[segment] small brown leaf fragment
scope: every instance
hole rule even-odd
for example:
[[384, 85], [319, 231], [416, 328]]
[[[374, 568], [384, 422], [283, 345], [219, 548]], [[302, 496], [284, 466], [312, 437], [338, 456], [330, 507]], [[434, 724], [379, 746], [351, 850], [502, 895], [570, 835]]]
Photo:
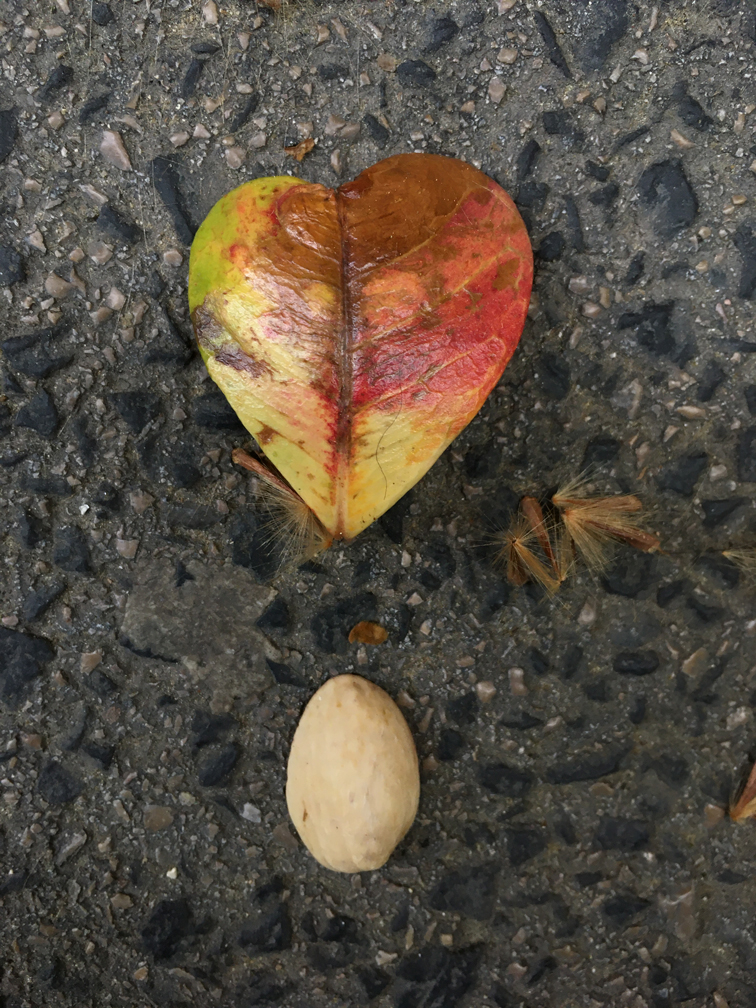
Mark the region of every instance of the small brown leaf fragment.
[[377, 645], [384, 643], [388, 637], [388, 633], [385, 628], [376, 623], [368, 621], [360, 621], [351, 629], [348, 639], [350, 643], [359, 643]]
[[301, 162], [306, 155], [311, 152], [315, 145], [315, 139], [308, 137], [295, 145], [284, 148], [285, 153], [295, 158], [296, 162]]
[[736, 803], [730, 806], [728, 810], [730, 818], [734, 821], [738, 822], [748, 818], [752, 818], [756, 817], [756, 762], [751, 771], [743, 789]]

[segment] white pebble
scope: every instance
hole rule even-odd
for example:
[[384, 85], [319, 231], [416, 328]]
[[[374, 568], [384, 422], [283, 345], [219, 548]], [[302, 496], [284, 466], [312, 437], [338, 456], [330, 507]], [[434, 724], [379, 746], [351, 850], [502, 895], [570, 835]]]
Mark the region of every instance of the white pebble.
[[206, 0], [202, 8], [202, 17], [205, 24], [213, 26], [218, 25], [218, 9], [214, 0]]
[[177, 267], [181, 266], [183, 262], [183, 258], [180, 252], [175, 249], [169, 249], [163, 253], [162, 257], [165, 264], [173, 267]]
[[171, 145], [177, 148], [186, 144], [190, 138], [190, 134], [186, 131], [181, 131], [171, 135], [170, 140]]
[[121, 136], [117, 131], [108, 130], [104, 130], [102, 139], [100, 145], [100, 152], [105, 160], [122, 170], [131, 170], [132, 166]]
[[136, 555], [139, 544], [139, 540], [130, 540], [116, 539], [116, 549], [120, 556], [126, 559], [133, 559]]
[[106, 303], [108, 306], [116, 311], [120, 311], [124, 306], [126, 299], [124, 294], [117, 288], [113, 287], [109, 292], [106, 299]]
[[510, 688], [513, 695], [522, 696], [527, 695], [529, 691], [524, 682], [524, 669], [517, 667], [511, 667], [508, 672]]
[[244, 162], [246, 156], [246, 152], [243, 148], [236, 146], [227, 147], [225, 151], [225, 156], [229, 166], [234, 169], [239, 169]]

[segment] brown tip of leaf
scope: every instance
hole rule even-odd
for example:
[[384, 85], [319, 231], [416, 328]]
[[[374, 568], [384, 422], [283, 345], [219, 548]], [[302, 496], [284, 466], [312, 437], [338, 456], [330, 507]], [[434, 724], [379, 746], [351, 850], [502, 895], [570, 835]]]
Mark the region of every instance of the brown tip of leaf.
[[756, 764], [754, 764], [737, 802], [728, 809], [729, 816], [734, 821], [738, 822], [748, 818], [752, 818], [756, 817]]
[[294, 157], [297, 162], [301, 162], [306, 155], [313, 150], [316, 141], [312, 138], [307, 138], [295, 145], [284, 148], [285, 153], [290, 156]]
[[384, 643], [388, 637], [387, 629], [376, 623], [368, 621], [360, 621], [350, 631], [348, 639], [350, 643], [359, 643], [377, 645]]

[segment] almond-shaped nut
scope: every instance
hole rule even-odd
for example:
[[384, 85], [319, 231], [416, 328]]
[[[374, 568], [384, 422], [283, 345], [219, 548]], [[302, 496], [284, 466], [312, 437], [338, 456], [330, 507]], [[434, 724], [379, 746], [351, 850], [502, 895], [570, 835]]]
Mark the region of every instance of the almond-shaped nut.
[[301, 717], [292, 742], [287, 769], [286, 796], [289, 814], [304, 844], [320, 864], [334, 871], [352, 873], [381, 868], [411, 826], [417, 811], [419, 796], [418, 758], [411, 733], [399, 708], [383, 689], [357, 675], [339, 675], [328, 680], [311, 698]]

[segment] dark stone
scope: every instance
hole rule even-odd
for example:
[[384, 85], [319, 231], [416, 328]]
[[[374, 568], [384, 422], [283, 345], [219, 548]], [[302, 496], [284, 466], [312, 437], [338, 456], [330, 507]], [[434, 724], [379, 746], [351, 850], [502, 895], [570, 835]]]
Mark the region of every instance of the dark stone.
[[558, 819], [555, 823], [555, 830], [564, 843], [570, 846], [574, 846], [578, 841], [578, 836], [574, 826], [570, 819], [565, 816]]
[[584, 685], [583, 692], [588, 699], [595, 702], [608, 702], [611, 698], [608, 689], [608, 685], [605, 679], [593, 680]]
[[498, 1008], [515, 1008], [517, 1002], [513, 995], [509, 993], [505, 987], [501, 983], [496, 983], [489, 993], [489, 997]]
[[210, 744], [218, 742], [224, 734], [236, 726], [237, 722], [229, 713], [215, 715], [205, 711], [197, 710], [194, 715], [191, 724], [191, 729], [194, 734], [191, 743], [192, 748], [196, 750]]
[[226, 782], [237, 762], [239, 754], [236, 744], [230, 743], [219, 752], [205, 760], [199, 767], [197, 773], [199, 783], [205, 787], [211, 787], [218, 786]]
[[605, 186], [595, 190], [588, 196], [589, 202], [598, 207], [609, 210], [618, 197], [620, 191], [618, 183], [612, 182]]
[[264, 630], [274, 629], [288, 629], [291, 624], [291, 617], [288, 605], [282, 597], [278, 596], [268, 607], [259, 618], [256, 622], [256, 626]]
[[587, 888], [595, 885], [603, 879], [601, 872], [582, 872], [575, 875], [575, 879], [581, 888]]
[[61, 805], [75, 800], [83, 791], [83, 785], [81, 781], [56, 761], [50, 759], [41, 770], [37, 782], [36, 789], [41, 798], [52, 805]]
[[192, 402], [192, 418], [195, 424], [202, 428], [212, 430], [245, 431], [244, 426], [221, 391], [212, 391], [198, 396]]
[[537, 257], [546, 262], [554, 261], [560, 258], [565, 247], [565, 238], [561, 232], [555, 231], [547, 234], [541, 241], [536, 253]]
[[561, 675], [564, 680], [568, 680], [572, 679], [578, 669], [584, 654], [583, 648], [576, 644], [569, 644], [565, 650], [561, 663]]
[[739, 434], [736, 452], [738, 473], [739, 480], [743, 482], [756, 482], [756, 426], [744, 430]]
[[396, 69], [396, 75], [402, 86], [407, 87], [416, 86], [414, 87], [426, 88], [430, 87], [437, 76], [436, 72], [429, 66], [421, 60], [406, 60], [398, 65]]
[[159, 314], [159, 320], [162, 324], [160, 328], [160, 336], [149, 343], [142, 359], [145, 364], [163, 364], [178, 367], [183, 367], [191, 360], [194, 354], [194, 342], [190, 347], [181, 330], [170, 317], [164, 309]]
[[646, 715], [647, 703], [646, 697], [640, 696], [635, 699], [628, 715], [629, 719], [633, 725], [638, 725], [642, 723]]
[[613, 662], [613, 668], [616, 673], [627, 675], [643, 676], [653, 673], [658, 669], [660, 662], [658, 654], [652, 650], [644, 651], [624, 651], [616, 655]]
[[153, 159], [151, 166], [152, 181], [173, 222], [178, 237], [186, 245], [191, 245], [196, 229], [190, 219], [179, 184], [173, 162], [168, 158], [160, 156]]
[[[423, 949], [407, 958], [399, 968], [398, 975], [402, 980], [405, 964], [409, 975], [427, 977], [423, 980], [405, 980], [395, 996], [395, 1008], [447, 1008], [458, 1008], [466, 994], [474, 984], [483, 949], [481, 944], [450, 952], [437, 946]], [[426, 961], [420, 965], [412, 961], [424, 956]]]
[[595, 835], [595, 840], [598, 846], [605, 850], [614, 850], [631, 851], [640, 850], [649, 844], [650, 834], [646, 824], [640, 820], [631, 820], [608, 817], [602, 817]]
[[448, 728], [444, 728], [441, 732], [436, 753], [438, 759], [442, 761], [451, 761], [456, 759], [460, 754], [466, 745], [465, 739], [458, 731]]
[[[93, 502], [105, 510], [104, 515], [108, 512], [117, 512], [121, 506], [121, 495], [118, 489], [108, 482], [101, 482], [94, 492], [92, 498]], [[102, 512], [99, 516], [103, 516]]]
[[672, 238], [683, 229], [692, 225], [698, 212], [698, 203], [694, 192], [684, 172], [680, 161], [672, 159], [650, 165], [642, 174], [637, 185], [641, 201], [650, 210], [653, 228], [661, 238]]
[[583, 458], [582, 465], [582, 470], [588, 470], [601, 465], [607, 465], [614, 462], [620, 451], [620, 442], [607, 435], [599, 435], [588, 442]]
[[496, 896], [495, 887], [496, 877], [500, 869], [497, 864], [491, 863], [448, 872], [439, 882], [430, 894], [430, 906], [436, 910], [460, 913], [479, 921], [488, 920], [492, 915]]
[[610, 174], [610, 168], [606, 166], [590, 160], [586, 161], [585, 169], [586, 173], [599, 181], [603, 182], [607, 180]]
[[191, 98], [195, 91], [204, 67], [204, 61], [193, 57], [189, 64], [180, 87], [180, 94], [185, 99]]
[[328, 919], [320, 936], [321, 940], [325, 942], [338, 942], [346, 944], [357, 944], [361, 943], [360, 928], [356, 920], [350, 917], [343, 915], [337, 915]]
[[99, 669], [95, 669], [86, 677], [86, 683], [92, 691], [103, 699], [107, 698], [118, 692], [118, 686], [112, 679]]
[[752, 300], [756, 291], [756, 236], [753, 232], [752, 225], [742, 221], [738, 226], [733, 236], [733, 241], [742, 258], [741, 272], [738, 290], [738, 296], [745, 299]]
[[13, 109], [0, 110], [0, 164], [4, 161], [13, 150], [18, 134], [18, 129], [16, 111]]
[[53, 657], [53, 652], [47, 641], [0, 626], [0, 699], [11, 708], [16, 708], [26, 696], [30, 683], [42, 672], [40, 667]]
[[187, 901], [183, 899], [177, 900], [163, 900], [156, 905], [141, 932], [143, 948], [157, 960], [169, 958], [177, 949], [182, 940], [192, 933], [192, 911]]
[[66, 587], [65, 583], [61, 581], [56, 581], [48, 585], [44, 586], [33, 591], [25, 598], [22, 608], [22, 620], [29, 622], [37, 618], [47, 609], [50, 604], [62, 594]]
[[452, 41], [459, 31], [459, 27], [455, 21], [447, 16], [434, 20], [430, 26], [429, 36], [425, 48], [425, 52], [432, 53], [438, 51], [438, 49]]
[[566, 784], [580, 781], [595, 780], [613, 773], [617, 772], [627, 752], [626, 749], [607, 749], [597, 752], [590, 752], [575, 759], [568, 760], [557, 766], [546, 771], [545, 778], [549, 783], [558, 784]]
[[546, 848], [547, 843], [544, 833], [530, 829], [512, 829], [507, 831], [507, 839], [509, 859], [512, 867], [518, 867], [539, 854]]
[[87, 573], [91, 570], [87, 540], [83, 530], [76, 526], [66, 526], [57, 529], [55, 534], [53, 554], [53, 563], [63, 570], [74, 573]]
[[560, 355], [550, 352], [544, 352], [536, 362], [536, 378], [542, 391], [547, 397], [559, 401], [565, 398], [570, 389], [570, 369], [566, 360]]
[[226, 520], [226, 515], [222, 514], [215, 508], [208, 505], [191, 505], [187, 504], [168, 507], [163, 510], [163, 514], [167, 522], [174, 527], [193, 529], [208, 529]]
[[396, 933], [403, 930], [407, 927], [409, 920], [409, 915], [410, 903], [408, 898], [402, 905], [395, 915], [391, 922], [390, 928], [392, 933]]
[[723, 369], [715, 362], [709, 362], [706, 367], [698, 383], [697, 390], [697, 398], [699, 402], [709, 402], [718, 388], [727, 377]]
[[0, 245], [0, 285], [9, 286], [19, 282], [24, 282], [26, 275], [24, 265], [20, 255], [12, 246]]
[[251, 569], [262, 582], [268, 582], [278, 570], [279, 564], [272, 547], [269, 534], [264, 524], [252, 511], [235, 513], [228, 526], [229, 531], [228, 536], [231, 547], [232, 562], [236, 565]]
[[558, 967], [558, 962], [556, 958], [552, 956], [546, 956], [535, 963], [529, 972], [525, 981], [528, 986], [533, 986]]
[[615, 153], [624, 147], [632, 143], [641, 137], [646, 135], [650, 130], [650, 125], [643, 125], [620, 137], [615, 144], [614, 151]]
[[714, 125], [714, 121], [705, 111], [699, 102], [687, 92], [686, 82], [682, 81], [675, 86], [672, 93], [677, 102], [678, 115], [686, 125], [702, 132], [707, 130]]
[[635, 330], [635, 337], [640, 345], [651, 352], [658, 355], [669, 355], [677, 348], [671, 329], [671, 321], [674, 305], [673, 301], [659, 304], [647, 304], [639, 312], [629, 312], [621, 315], [617, 324], [619, 330], [631, 329]]
[[549, 186], [544, 182], [522, 182], [517, 191], [515, 202], [520, 210], [525, 209], [532, 210], [534, 214], [540, 213], [543, 209], [550, 190]]
[[756, 385], [752, 385], [744, 388], [744, 395], [746, 400], [746, 404], [751, 415], [756, 415]]
[[480, 784], [488, 790], [500, 796], [510, 798], [523, 798], [533, 786], [533, 777], [529, 772], [517, 769], [502, 763], [494, 763], [480, 767], [478, 775]]
[[644, 271], [645, 256], [645, 252], [637, 252], [630, 263], [624, 281], [629, 286], [633, 286], [638, 283], [642, 276]]
[[36, 100], [44, 102], [48, 102], [57, 92], [72, 82], [74, 75], [74, 68], [63, 64], [59, 64], [52, 69], [45, 82], [35, 95]]
[[110, 394], [110, 400], [112, 405], [123, 419], [132, 432], [138, 433], [149, 423], [156, 419], [161, 411], [161, 402], [158, 396], [145, 389]]
[[22, 474], [20, 482], [23, 489], [38, 496], [46, 496], [65, 497], [70, 496], [74, 491], [74, 489], [63, 476], [46, 476], [35, 478], [28, 474]]
[[364, 990], [368, 1000], [372, 1000], [380, 995], [392, 981], [391, 976], [377, 967], [371, 966], [367, 966], [361, 968], [356, 971], [357, 978]]
[[107, 3], [101, 2], [93, 2], [91, 8], [91, 17], [93, 22], [99, 26], [104, 27], [111, 23], [115, 20], [111, 8]]
[[694, 594], [686, 598], [686, 604], [694, 613], [702, 624], [707, 624], [721, 619], [725, 612], [724, 608], [715, 604], [708, 603], [698, 595]]
[[94, 742], [88, 742], [81, 746], [81, 751], [99, 764], [103, 769], [107, 769], [111, 764], [115, 751], [115, 747], [104, 745]]
[[748, 876], [735, 872], [730, 869], [726, 869], [717, 875], [717, 881], [731, 885], [739, 885], [748, 880]]
[[548, 56], [550, 60], [560, 71], [566, 78], [572, 78], [572, 74], [557, 40], [554, 31], [546, 17], [541, 11], [533, 11], [533, 17], [543, 41]]
[[40, 519], [39, 519], [30, 512], [22, 509], [16, 513], [15, 531], [14, 537], [21, 546], [27, 549], [33, 549], [42, 541], [45, 535], [45, 529]]
[[567, 222], [567, 230], [572, 247], [576, 252], [583, 253], [589, 251], [585, 242], [579, 213], [575, 199], [569, 195], [564, 197], [565, 211]]
[[[682, 496], [689, 497], [693, 495], [696, 484], [708, 465], [708, 455], [704, 452], [697, 453], [684, 456], [663, 469], [656, 478], [657, 485], [663, 490], [674, 492]], [[756, 435], [756, 427], [753, 431]]]
[[86, 123], [94, 114], [107, 106], [109, 102], [112, 92], [108, 91], [92, 97], [87, 100], [81, 107], [79, 111], [79, 120], [80, 124]]
[[470, 725], [474, 723], [479, 709], [479, 702], [477, 696], [474, 692], [470, 692], [450, 701], [446, 706], [446, 712], [447, 718], [459, 725]]
[[720, 499], [702, 500], [701, 505], [704, 512], [703, 526], [706, 528], [712, 528], [716, 527], [731, 517], [736, 510], [750, 503], [750, 498], [742, 497], [732, 497], [734, 498]]
[[141, 240], [143, 234], [143, 230], [128, 220], [118, 211], [109, 204], [105, 204], [100, 211], [97, 221], [98, 226], [106, 232], [128, 244], [134, 244]]
[[411, 490], [379, 518], [379, 524], [390, 540], [398, 545], [402, 544], [404, 536], [404, 521], [409, 512], [410, 507], [413, 500], [413, 494]]
[[585, 134], [576, 125], [572, 113], [566, 109], [544, 111], [542, 116], [544, 127], [547, 134], [561, 137], [565, 150], [581, 150], [585, 140]]
[[258, 974], [244, 989], [240, 1000], [236, 1003], [245, 1008], [268, 1008], [281, 1002], [287, 993], [287, 989], [279, 984], [274, 976], [262, 976]]
[[27, 404], [17, 412], [14, 422], [16, 427], [23, 427], [31, 429], [45, 437], [51, 437], [59, 423], [59, 417], [52, 399], [46, 391], [42, 390], [35, 395]]
[[666, 753], [650, 761], [649, 769], [653, 770], [662, 781], [671, 787], [677, 787], [685, 782], [690, 776], [688, 764], [684, 758], [675, 754]]
[[159, 442], [156, 434], [150, 434], [136, 446], [141, 463], [152, 481], [157, 482], [164, 482], [175, 487], [184, 489], [192, 487], [201, 480], [202, 474], [196, 462], [199, 457], [197, 446], [186, 439], [173, 444], [166, 441]]
[[317, 69], [319, 77], [325, 81], [330, 81], [347, 77], [349, 72], [348, 67], [342, 64], [333, 62], [329, 62], [319, 65]]
[[367, 113], [363, 118], [363, 122], [373, 140], [382, 147], [388, 142], [390, 135], [389, 131], [374, 115]]
[[252, 93], [232, 119], [229, 128], [229, 132], [234, 133], [243, 127], [258, 108], [260, 101], [260, 96], [256, 93]]
[[605, 916], [614, 924], [620, 927], [627, 925], [631, 920], [650, 905], [648, 901], [630, 893], [623, 893], [605, 900], [602, 908]]
[[607, 569], [602, 578], [603, 586], [608, 593], [634, 598], [644, 591], [650, 588], [654, 579], [653, 575], [656, 564], [653, 555], [624, 550], [618, 557], [611, 567]]
[[507, 714], [502, 717], [499, 723], [504, 727], [515, 730], [528, 730], [539, 726], [543, 724], [543, 720], [524, 711], [511, 714]]
[[482, 601], [478, 611], [478, 619], [483, 623], [492, 619], [494, 615], [506, 605], [509, 600], [511, 593], [511, 587], [504, 581], [501, 582], [487, 591]]
[[12, 871], [4, 876], [0, 882], [0, 898], [7, 896], [20, 891], [24, 888], [29, 878], [29, 873], [25, 871]]
[[249, 924], [244, 927], [239, 937], [239, 943], [242, 947], [251, 949], [258, 953], [271, 953], [285, 950], [291, 947], [292, 929], [289, 914], [285, 904], [279, 902], [272, 910], [258, 918], [254, 924]]
[[704, 571], [707, 576], [711, 577], [727, 589], [733, 589], [738, 585], [740, 578], [739, 569], [729, 559], [719, 554], [705, 554], [697, 560], [697, 566]]
[[288, 685], [300, 688], [307, 688], [308, 684], [301, 677], [297, 675], [286, 665], [282, 663], [276, 662], [270, 659], [266, 659], [266, 663], [273, 676], [276, 683], [280, 685]]
[[535, 167], [538, 157], [541, 152], [541, 147], [535, 139], [531, 139], [524, 147], [517, 157], [515, 164], [515, 176], [518, 182], [524, 181], [531, 173]]
[[32, 378], [43, 378], [67, 365], [72, 359], [72, 354], [57, 354], [52, 338], [60, 335], [60, 327], [42, 329], [22, 336], [8, 338], [0, 344], [7, 362], [14, 370]]
[[91, 465], [96, 455], [97, 443], [90, 433], [89, 433], [86, 414], [82, 412], [69, 423], [69, 430], [78, 447], [80, 458], [85, 467]]
[[191, 51], [198, 55], [205, 55], [212, 56], [221, 50], [221, 46], [216, 43], [208, 41], [202, 41], [191, 45]]
[[548, 657], [535, 647], [528, 648], [528, 658], [533, 671], [539, 675], [544, 675], [550, 670], [550, 663]]
[[570, 18], [563, 23], [571, 23], [574, 53], [585, 72], [591, 72], [601, 70], [613, 46], [624, 37], [628, 29], [627, 0], [604, 0], [599, 12], [590, 5], [575, 5], [568, 3], [566, 13]]

